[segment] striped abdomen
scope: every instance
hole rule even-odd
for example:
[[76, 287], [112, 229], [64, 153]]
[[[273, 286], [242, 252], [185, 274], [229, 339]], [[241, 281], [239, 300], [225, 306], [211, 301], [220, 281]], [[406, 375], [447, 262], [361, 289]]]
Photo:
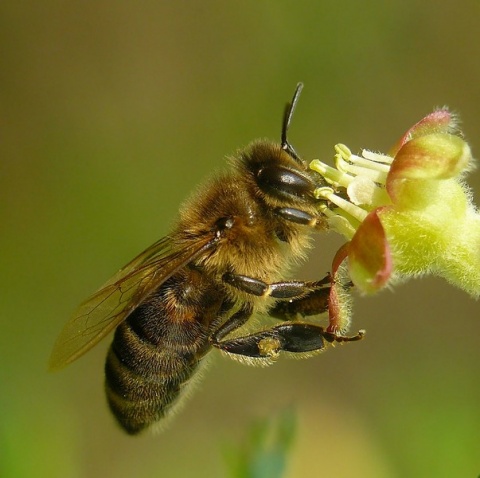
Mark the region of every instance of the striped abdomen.
[[[212, 291], [198, 286], [204, 285], [202, 281], [194, 287], [185, 282], [186, 276], [191, 279], [197, 272], [187, 271], [166, 282], [152, 298], [134, 311], [117, 329], [106, 360], [106, 393], [111, 410], [123, 428], [130, 434], [136, 434], [164, 417], [172, 408], [189, 379], [210, 347], [208, 341], [211, 322], [217, 314], [212, 314]], [[218, 312], [217, 304], [220, 299], [216, 290], [214, 308]]]

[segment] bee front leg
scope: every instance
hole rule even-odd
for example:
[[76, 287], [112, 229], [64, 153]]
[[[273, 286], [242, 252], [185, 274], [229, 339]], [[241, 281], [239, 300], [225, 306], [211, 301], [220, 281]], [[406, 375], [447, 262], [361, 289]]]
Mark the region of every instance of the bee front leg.
[[306, 296], [317, 289], [325, 287], [330, 278], [325, 278], [320, 281], [315, 282], [297, 281], [289, 281], [277, 282], [269, 284], [263, 281], [247, 276], [228, 272], [223, 275], [223, 281], [239, 290], [255, 296], [259, 296], [270, 297], [278, 299], [297, 299]]
[[280, 352], [303, 353], [320, 351], [324, 349], [328, 343], [357, 341], [363, 338], [365, 331], [359, 331], [355, 336], [339, 336], [326, 332], [324, 328], [316, 325], [302, 322], [291, 322], [282, 324], [259, 332], [236, 338], [215, 343], [213, 345], [223, 351], [228, 353], [235, 354], [254, 359], [273, 359], [277, 358]]

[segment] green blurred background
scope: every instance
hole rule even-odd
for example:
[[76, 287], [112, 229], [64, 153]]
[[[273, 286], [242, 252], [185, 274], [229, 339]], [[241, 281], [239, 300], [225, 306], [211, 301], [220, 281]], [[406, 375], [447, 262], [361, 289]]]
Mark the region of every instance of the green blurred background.
[[[480, 303], [435, 278], [417, 280], [373, 298], [356, 298], [354, 329], [367, 328], [367, 339], [304, 361], [281, 361], [269, 369], [247, 368], [217, 355], [198, 390], [169, 429], [159, 436], [125, 437], [107, 411], [103, 391], [103, 363], [109, 339], [61, 373], [47, 375], [46, 364], [53, 341], [75, 306], [125, 263], [168, 231], [180, 203], [209, 171], [223, 166], [223, 157], [257, 137], [279, 138], [283, 108], [299, 80], [306, 84], [289, 136], [303, 157], [331, 160], [335, 142], [345, 142], [355, 151], [362, 147], [386, 151], [402, 132], [434, 107], [446, 104], [461, 114], [465, 133], [476, 155], [480, 157], [480, 3], [476, 1], [298, 1], [192, 2], [74, 1], [0, 2], [0, 192], [1, 196], [0, 477], [221, 477], [227, 474], [221, 453], [225, 443], [241, 443], [253, 419], [272, 416], [291, 404], [297, 412], [298, 427], [286, 477], [477, 477], [480, 473]], [[320, 238], [308, 264], [298, 274], [298, 278], [322, 277], [341, 239], [327, 234]], [[480, 176], [478, 171], [469, 178], [479, 204]]]

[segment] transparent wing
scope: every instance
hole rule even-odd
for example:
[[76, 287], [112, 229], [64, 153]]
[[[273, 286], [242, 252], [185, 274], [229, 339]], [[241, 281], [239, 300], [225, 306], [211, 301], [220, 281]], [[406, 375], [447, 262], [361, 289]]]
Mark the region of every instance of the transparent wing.
[[116, 274], [94, 294], [79, 306], [58, 337], [51, 354], [49, 364], [50, 370], [57, 370], [74, 361], [93, 347], [111, 331], [115, 328], [136, 308], [165, 281], [177, 271], [196, 258], [215, 244], [215, 236], [211, 233], [202, 237], [187, 247], [180, 247], [168, 236], [155, 243], [129, 263]]

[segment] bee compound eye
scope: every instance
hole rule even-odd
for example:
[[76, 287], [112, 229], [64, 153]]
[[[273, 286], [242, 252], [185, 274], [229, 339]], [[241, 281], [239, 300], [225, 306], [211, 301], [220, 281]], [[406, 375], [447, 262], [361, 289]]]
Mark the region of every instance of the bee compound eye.
[[306, 177], [299, 172], [288, 168], [276, 166], [267, 166], [259, 171], [257, 175], [257, 183], [262, 191], [270, 195], [281, 198], [288, 198], [293, 197], [300, 198], [304, 198], [312, 194], [314, 188], [312, 182]]

